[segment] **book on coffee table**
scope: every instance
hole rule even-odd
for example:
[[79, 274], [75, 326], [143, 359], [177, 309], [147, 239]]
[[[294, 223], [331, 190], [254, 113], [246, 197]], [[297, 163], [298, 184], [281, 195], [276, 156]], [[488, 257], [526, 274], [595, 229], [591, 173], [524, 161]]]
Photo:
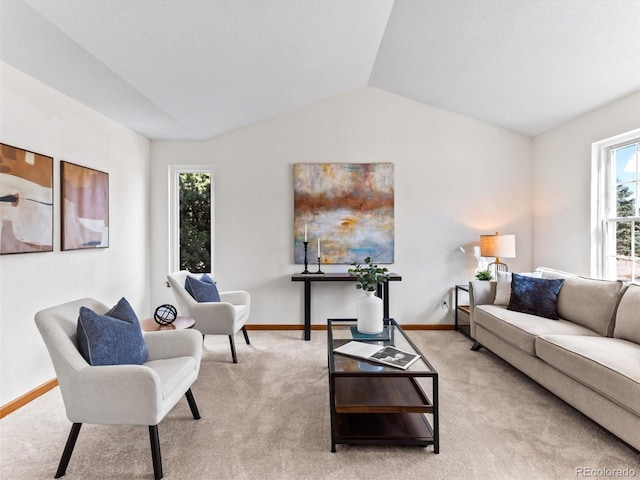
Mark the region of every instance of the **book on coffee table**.
[[415, 354], [404, 351], [392, 346], [383, 346], [357, 341], [351, 341], [343, 345], [334, 349], [334, 352], [379, 363], [406, 370], [412, 364], [421, 357]]

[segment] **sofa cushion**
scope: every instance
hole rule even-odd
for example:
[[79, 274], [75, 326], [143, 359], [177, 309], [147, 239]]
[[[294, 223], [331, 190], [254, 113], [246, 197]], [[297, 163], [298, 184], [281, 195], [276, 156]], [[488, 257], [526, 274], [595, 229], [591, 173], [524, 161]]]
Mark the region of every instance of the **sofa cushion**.
[[628, 340], [640, 344], [640, 285], [634, 284], [630, 284], [622, 296], [617, 309], [613, 337]]
[[513, 346], [531, 355], [535, 355], [535, 338], [541, 335], [554, 334], [596, 336], [596, 333], [582, 326], [563, 320], [552, 320], [529, 314], [507, 310], [505, 306], [489, 305], [481, 305], [474, 308], [474, 322]]
[[602, 336], [613, 336], [613, 321], [616, 308], [624, 283], [617, 281], [601, 280], [577, 276], [566, 278], [558, 296], [557, 309], [560, 317], [586, 327], [596, 332]]
[[640, 345], [624, 340], [595, 336], [543, 335], [536, 340], [536, 352], [539, 358], [555, 368], [634, 413], [640, 416]]
[[198, 279], [191, 276], [187, 276], [185, 282], [185, 290], [198, 302], [220, 302], [220, 296], [216, 286], [212, 278], [209, 275], [205, 274]]
[[143, 364], [147, 359], [148, 354], [137, 316], [124, 296], [114, 307], [103, 315], [98, 314], [86, 307], [80, 307], [77, 329], [77, 337], [78, 349], [87, 362], [91, 365], [96, 366], [130, 364]]
[[556, 307], [559, 292], [565, 279], [544, 279], [520, 275], [514, 273], [512, 276], [512, 288], [510, 300], [507, 309], [527, 313], [555, 320], [559, 319]]

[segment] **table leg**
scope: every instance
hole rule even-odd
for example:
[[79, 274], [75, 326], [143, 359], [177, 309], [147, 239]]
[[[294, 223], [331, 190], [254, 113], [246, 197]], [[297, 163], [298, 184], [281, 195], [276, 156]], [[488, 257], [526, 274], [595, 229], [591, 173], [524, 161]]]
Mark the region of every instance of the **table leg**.
[[455, 308], [454, 317], [454, 330], [457, 331], [459, 330], [458, 325], [458, 290], [457, 285], [454, 289], [455, 291], [454, 310]]
[[309, 342], [311, 333], [311, 283], [309, 279], [305, 279], [304, 284], [304, 340]]
[[438, 377], [433, 377], [433, 397], [432, 401], [433, 405], [433, 418], [434, 452], [435, 454], [439, 454], [439, 402], [438, 381]]
[[[329, 372], [329, 386], [330, 408], [330, 417], [331, 439], [331, 452], [334, 453], [336, 452], [336, 441], [335, 443], [337, 423], [335, 408], [335, 377]], [[328, 328], [332, 328], [329, 325]]]
[[382, 287], [384, 291], [383, 296], [383, 317], [386, 318], [390, 318], [389, 309], [389, 282], [384, 282]]

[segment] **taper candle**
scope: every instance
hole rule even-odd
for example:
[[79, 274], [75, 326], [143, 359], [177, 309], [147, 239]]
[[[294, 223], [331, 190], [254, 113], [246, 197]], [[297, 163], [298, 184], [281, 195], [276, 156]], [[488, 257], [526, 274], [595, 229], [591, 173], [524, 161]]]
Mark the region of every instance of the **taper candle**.
[[307, 223], [305, 223], [304, 230], [304, 241], [307, 242]]
[[320, 239], [318, 236], [317, 243], [317, 255], [319, 259], [321, 256], [320, 243]]

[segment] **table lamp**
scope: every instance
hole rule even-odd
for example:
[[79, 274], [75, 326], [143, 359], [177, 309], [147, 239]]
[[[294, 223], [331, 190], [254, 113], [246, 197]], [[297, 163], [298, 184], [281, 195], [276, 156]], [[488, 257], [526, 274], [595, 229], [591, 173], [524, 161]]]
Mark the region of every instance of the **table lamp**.
[[515, 258], [516, 254], [515, 243], [515, 234], [500, 235], [496, 231], [495, 235], [480, 235], [480, 254], [484, 257], [495, 257], [495, 261], [488, 265], [489, 270], [493, 270], [494, 273], [498, 271], [508, 271], [508, 265], [500, 261], [500, 257], [507, 258]]

